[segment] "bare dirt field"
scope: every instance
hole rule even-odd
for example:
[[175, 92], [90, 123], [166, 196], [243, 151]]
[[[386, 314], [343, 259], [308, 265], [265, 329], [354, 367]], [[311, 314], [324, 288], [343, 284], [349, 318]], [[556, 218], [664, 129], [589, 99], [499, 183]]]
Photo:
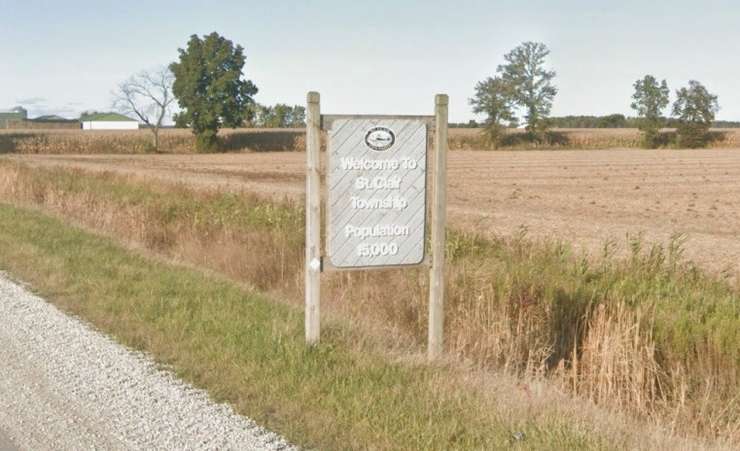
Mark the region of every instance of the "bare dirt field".
[[[592, 252], [599, 252], [607, 240], [613, 239], [625, 249], [627, 235], [643, 234], [645, 243], [667, 243], [675, 233], [685, 234], [685, 256], [711, 270], [726, 272], [734, 278], [740, 267], [740, 149], [691, 150], [508, 151], [504, 152], [456, 151], [449, 155], [449, 212], [452, 225], [484, 233], [511, 234], [525, 228], [530, 236], [559, 238]], [[304, 189], [303, 173], [305, 154], [289, 152], [203, 155], [8, 155], [2, 157], [41, 166], [77, 167], [99, 171], [108, 171], [189, 184], [193, 186], [252, 191], [270, 196], [300, 198]]]

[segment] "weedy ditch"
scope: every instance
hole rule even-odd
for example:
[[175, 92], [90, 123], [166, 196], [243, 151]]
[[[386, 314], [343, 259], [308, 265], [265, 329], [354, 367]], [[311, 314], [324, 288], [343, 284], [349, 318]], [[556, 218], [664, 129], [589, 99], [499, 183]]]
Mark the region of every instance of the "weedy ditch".
[[[704, 272], [682, 259], [680, 236], [666, 247], [648, 245], [635, 236], [628, 244], [632, 253], [626, 258], [615, 258], [612, 243], [607, 243], [601, 256], [587, 258], [574, 252], [567, 243], [531, 239], [524, 234], [488, 240], [464, 231], [450, 230], [447, 244], [446, 351], [454, 360], [486, 370], [502, 371], [529, 380], [542, 378], [592, 402], [651, 421], [679, 434], [716, 438], [740, 445], [740, 290], [726, 281]], [[303, 275], [303, 206], [295, 203], [269, 201], [247, 193], [239, 194], [197, 190], [121, 176], [60, 169], [32, 169], [16, 163], [0, 162], [0, 200], [20, 206], [37, 208], [158, 255], [212, 270], [296, 304], [302, 303]], [[381, 341], [392, 352], [415, 352], [423, 347], [426, 334], [427, 274], [423, 269], [327, 274], [323, 281], [322, 307], [328, 315], [348, 321], [358, 330]]]

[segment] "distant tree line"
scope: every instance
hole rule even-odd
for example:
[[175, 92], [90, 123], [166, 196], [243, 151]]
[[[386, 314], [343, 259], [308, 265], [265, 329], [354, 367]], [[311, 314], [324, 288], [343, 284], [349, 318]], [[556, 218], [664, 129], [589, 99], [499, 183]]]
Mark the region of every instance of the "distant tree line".
[[[587, 129], [596, 128], [638, 128], [640, 119], [636, 117], [628, 117], [622, 114], [611, 114], [602, 116], [590, 115], [579, 115], [555, 116], [548, 118], [549, 125], [553, 128], [583, 128]], [[463, 123], [450, 123], [449, 128], [480, 128], [486, 124], [471, 120]], [[736, 121], [714, 121], [711, 126], [713, 128], [740, 128], [740, 122]], [[670, 117], [662, 117], [666, 128], [677, 128], [680, 120]]]
[[472, 119], [467, 122], [463, 123], [454, 123], [452, 122], [447, 125], [451, 128], [478, 128], [482, 126], [482, 124], [481, 124], [476, 121]]
[[290, 105], [279, 103], [272, 106], [255, 103], [250, 106], [247, 120], [245, 124], [246, 126], [262, 128], [298, 128], [305, 127], [306, 123], [306, 111], [305, 106], [299, 105]]
[[[621, 114], [612, 114], [603, 116], [587, 116], [589, 115], [554, 117], [550, 118], [551, 126], [557, 128], [639, 128], [640, 119], [636, 117], [627, 117]], [[714, 121], [711, 126], [714, 128], [740, 128], [740, 122], [726, 121]], [[677, 128], [680, 122], [677, 118], [663, 117], [661, 119], [667, 128]]]
[[[545, 43], [525, 42], [503, 56], [505, 63], [497, 67], [496, 74], [476, 83], [474, 96], [469, 100], [473, 113], [485, 116], [483, 126], [485, 136], [495, 149], [502, 141], [505, 128], [519, 126], [519, 113], [523, 113], [527, 139], [538, 142], [550, 140], [553, 134], [546, 131], [551, 127], [564, 128], [617, 128], [636, 127], [641, 131], [643, 147], [654, 148], [669, 144], [660, 129], [667, 127], [676, 128], [676, 145], [683, 147], [703, 147], [711, 140], [710, 127], [715, 126], [732, 126], [740, 124], [727, 122], [717, 123], [714, 118], [719, 109], [717, 96], [711, 93], [698, 81], [690, 80], [687, 87], [677, 89], [669, 118], [664, 112], [670, 102], [670, 92], [666, 80], [658, 81], [653, 75], [646, 75], [634, 83], [631, 107], [637, 113], [637, 117], [629, 118], [621, 114], [602, 116], [572, 116], [553, 118], [549, 116], [558, 89], [552, 83], [557, 73], [546, 68], [546, 59], [550, 52]], [[478, 124], [472, 121], [466, 124], [454, 124], [458, 127], [471, 127]]]
[[[244, 117], [244, 121], [240, 126], [258, 128], [301, 128], [306, 126], [305, 120], [306, 114], [305, 107], [301, 105], [290, 105], [279, 103], [271, 106], [257, 103], [252, 103], [246, 107], [246, 112]], [[175, 115], [175, 127], [180, 128], [188, 128], [189, 124], [184, 119], [181, 115]]]
[[627, 118], [622, 114], [613, 114], [604, 116], [573, 115], [560, 117], [554, 117], [550, 118], [550, 123], [553, 127], [560, 128], [623, 128], [636, 127], [636, 121], [631, 118]]

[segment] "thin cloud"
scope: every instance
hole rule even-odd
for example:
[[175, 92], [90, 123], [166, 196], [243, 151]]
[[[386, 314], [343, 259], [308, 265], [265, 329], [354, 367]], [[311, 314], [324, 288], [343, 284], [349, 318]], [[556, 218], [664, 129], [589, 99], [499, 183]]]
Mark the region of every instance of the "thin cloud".
[[16, 102], [17, 103], [21, 105], [32, 106], [38, 105], [42, 105], [47, 103], [47, 99], [42, 97], [28, 97], [30, 98], [25, 98], [17, 99]]

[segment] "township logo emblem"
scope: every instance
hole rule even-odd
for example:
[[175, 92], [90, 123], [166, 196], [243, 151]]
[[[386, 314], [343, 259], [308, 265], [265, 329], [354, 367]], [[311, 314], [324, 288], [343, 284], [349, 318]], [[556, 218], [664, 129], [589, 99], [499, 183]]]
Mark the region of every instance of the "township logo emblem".
[[395, 134], [391, 129], [381, 126], [377, 126], [370, 129], [365, 136], [365, 144], [371, 149], [377, 151], [383, 151], [387, 150], [393, 146], [395, 142]]

